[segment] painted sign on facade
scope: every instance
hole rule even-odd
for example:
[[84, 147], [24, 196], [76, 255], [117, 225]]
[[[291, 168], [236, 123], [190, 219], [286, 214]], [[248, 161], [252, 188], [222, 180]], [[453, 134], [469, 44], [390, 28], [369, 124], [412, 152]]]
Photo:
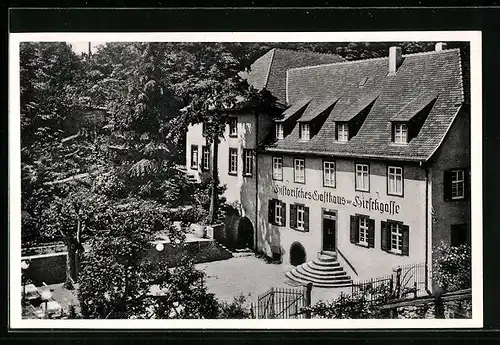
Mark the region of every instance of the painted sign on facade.
[[305, 190], [302, 188], [297, 187], [293, 188], [289, 188], [283, 185], [275, 185], [274, 190], [276, 194], [299, 199], [317, 201], [326, 203], [351, 206], [355, 208], [362, 209], [372, 212], [377, 212], [384, 214], [394, 215], [400, 213], [400, 205], [391, 200], [386, 202], [376, 198], [365, 198], [362, 196], [356, 195], [352, 197], [341, 195], [337, 195], [330, 191], [320, 191], [316, 189], [310, 190]]

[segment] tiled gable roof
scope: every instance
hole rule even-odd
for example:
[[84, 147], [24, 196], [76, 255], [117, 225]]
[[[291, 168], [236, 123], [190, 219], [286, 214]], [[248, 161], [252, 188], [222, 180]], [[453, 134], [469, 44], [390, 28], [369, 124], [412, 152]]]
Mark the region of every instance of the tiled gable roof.
[[274, 48], [255, 61], [251, 66], [249, 72], [244, 72], [240, 74], [243, 78], [246, 78], [250, 85], [260, 90], [265, 88], [275, 96], [282, 103], [286, 103], [286, 72], [288, 69], [314, 65], [328, 64], [345, 61], [338, 55], [334, 54], [314, 53], [316, 52], [290, 50]]
[[[396, 74], [388, 76], [388, 58], [380, 58], [293, 69], [288, 71], [288, 98], [291, 104], [307, 97], [313, 97], [311, 104], [336, 96], [340, 97], [318, 133], [306, 142], [299, 140], [298, 126], [285, 138], [277, 141], [265, 148], [270, 151], [326, 155], [424, 161], [430, 158], [442, 141], [464, 101], [464, 97], [459, 49], [453, 49], [439, 52], [421, 53], [403, 56], [403, 61]], [[406, 145], [396, 145], [391, 142], [391, 119], [421, 94], [439, 94], [417, 136]], [[349, 104], [358, 104], [357, 100], [368, 99], [377, 97], [357, 134], [346, 143], [335, 142], [335, 122], [343, 113], [356, 112]], [[335, 110], [343, 108], [342, 103], [346, 107], [341, 111]], [[363, 86], [364, 78], [368, 78]]]

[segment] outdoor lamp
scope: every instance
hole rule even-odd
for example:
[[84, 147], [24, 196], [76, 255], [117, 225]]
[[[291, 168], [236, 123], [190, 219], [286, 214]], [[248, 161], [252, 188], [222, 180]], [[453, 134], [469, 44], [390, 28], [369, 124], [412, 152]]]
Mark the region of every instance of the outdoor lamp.
[[45, 304], [45, 308], [44, 311], [46, 317], [48, 312], [47, 308], [48, 306], [48, 302], [52, 297], [52, 293], [48, 288], [41, 293], [41, 297]]
[[163, 251], [164, 247], [164, 244], [160, 242], [161, 243], [156, 244], [156, 246], [155, 247], [158, 252], [159, 252]]
[[164, 248], [164, 244], [160, 242], [156, 244], [155, 248], [158, 253], [158, 261], [160, 261], [160, 252], [162, 252]]

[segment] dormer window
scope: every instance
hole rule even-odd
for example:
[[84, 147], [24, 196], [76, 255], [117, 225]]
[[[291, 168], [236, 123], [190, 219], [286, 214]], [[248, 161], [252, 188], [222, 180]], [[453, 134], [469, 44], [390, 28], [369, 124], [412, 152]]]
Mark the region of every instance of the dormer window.
[[276, 123], [275, 127], [276, 133], [275, 132], [276, 138], [277, 139], [284, 139], [284, 128], [283, 123]]
[[407, 144], [408, 142], [408, 131], [407, 124], [403, 123], [397, 123], [393, 125], [393, 136], [394, 140], [393, 140], [395, 144]]
[[338, 123], [336, 124], [337, 132], [336, 130], [337, 137], [337, 141], [342, 142], [347, 142], [349, 139], [349, 128], [348, 123]]
[[300, 139], [304, 141], [306, 141], [310, 140], [310, 124], [308, 123], [300, 123]]

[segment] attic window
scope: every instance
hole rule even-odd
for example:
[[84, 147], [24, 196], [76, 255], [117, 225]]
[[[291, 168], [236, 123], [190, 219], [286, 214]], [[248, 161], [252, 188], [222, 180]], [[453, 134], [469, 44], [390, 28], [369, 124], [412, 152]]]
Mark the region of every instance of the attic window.
[[366, 83], [368, 79], [369, 78], [365, 77], [361, 79], [359, 83], [359, 87], [363, 87]]
[[349, 128], [348, 123], [337, 123], [336, 126], [336, 140], [340, 142], [347, 142], [349, 139]]
[[308, 123], [300, 123], [300, 139], [304, 141], [306, 141], [310, 140], [310, 124]]
[[407, 144], [408, 142], [408, 131], [407, 124], [405, 123], [397, 123], [393, 125], [393, 142], [396, 144]]
[[284, 139], [284, 128], [283, 123], [276, 123], [275, 126], [276, 131], [275, 136], [276, 134], [276, 139]]

